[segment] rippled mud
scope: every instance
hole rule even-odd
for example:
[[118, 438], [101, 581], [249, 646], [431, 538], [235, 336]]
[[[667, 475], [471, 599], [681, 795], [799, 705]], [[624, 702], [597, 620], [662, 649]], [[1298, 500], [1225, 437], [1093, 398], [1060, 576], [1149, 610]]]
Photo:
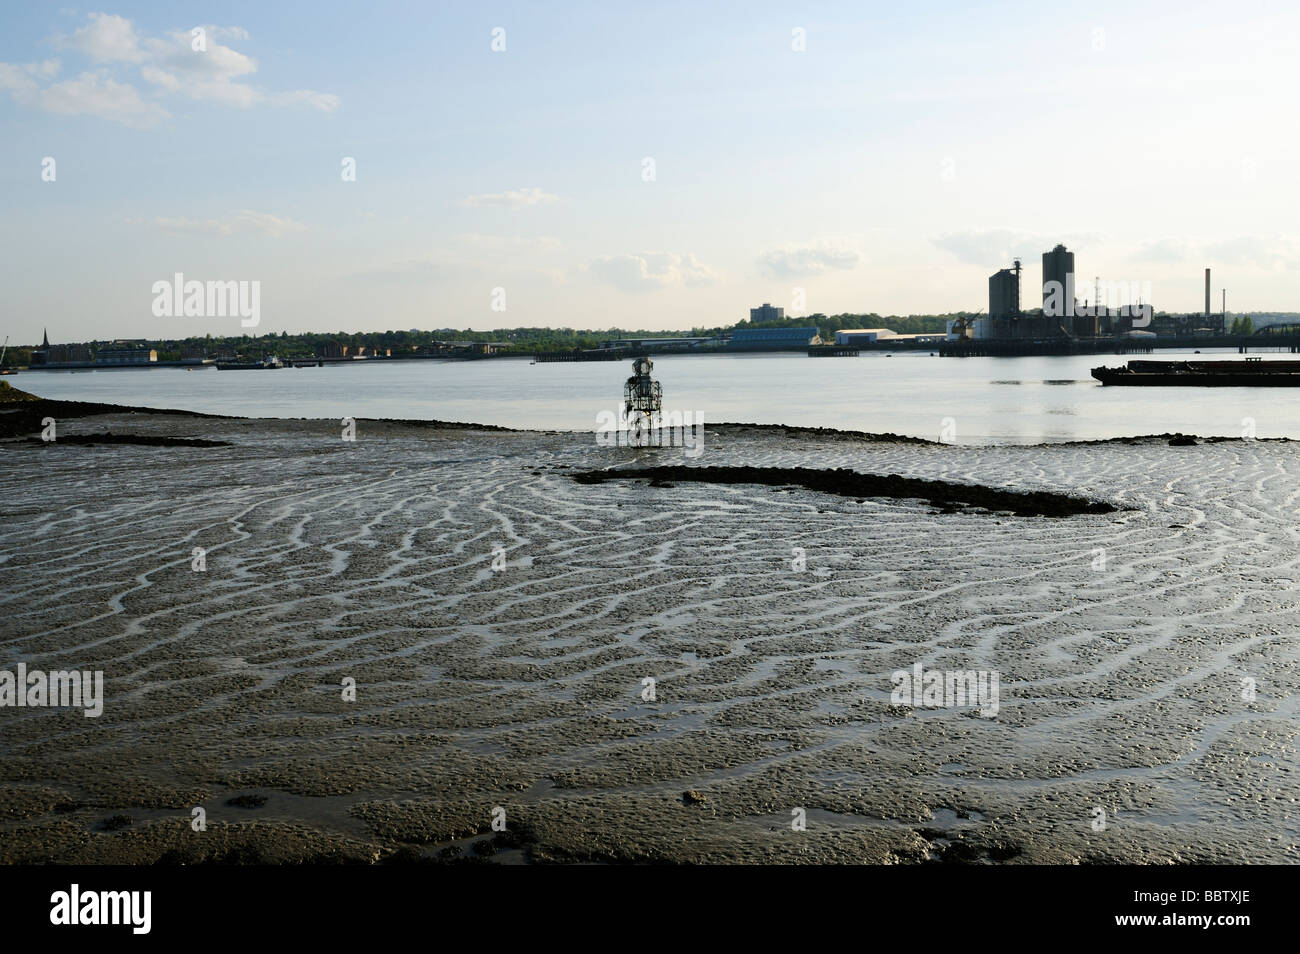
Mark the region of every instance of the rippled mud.
[[[0, 668], [104, 670], [105, 702], [98, 719], [69, 708], [0, 708], [0, 860], [109, 863], [770, 862], [921, 863], [1287, 862], [1297, 859], [1297, 732], [1300, 467], [1289, 444], [1237, 441], [1172, 448], [1161, 438], [1083, 446], [975, 448], [734, 427], [707, 430], [703, 457], [687, 462], [679, 449], [601, 449], [590, 435], [499, 432], [359, 420], [354, 443], [333, 423], [100, 414], [60, 421], [60, 434], [122, 433], [229, 442], [224, 447], [25, 443], [27, 430], [0, 444], [5, 518], [0, 526]], [[1102, 500], [1120, 509], [1059, 519], [972, 510], [955, 518], [918, 499], [834, 496], [799, 486], [629, 481], [581, 485], [570, 474], [616, 466], [684, 465], [834, 469]], [[1000, 673], [997, 714], [894, 702], [890, 675], [914, 667]]]

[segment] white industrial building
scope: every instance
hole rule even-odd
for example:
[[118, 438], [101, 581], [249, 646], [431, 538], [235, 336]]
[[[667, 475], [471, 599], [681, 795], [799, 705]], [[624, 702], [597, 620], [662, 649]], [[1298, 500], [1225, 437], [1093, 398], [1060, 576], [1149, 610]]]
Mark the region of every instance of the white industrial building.
[[848, 329], [835, 332], [835, 344], [840, 345], [848, 345], [873, 342], [883, 338], [895, 337], [895, 332], [886, 328], [877, 328], [873, 329]]

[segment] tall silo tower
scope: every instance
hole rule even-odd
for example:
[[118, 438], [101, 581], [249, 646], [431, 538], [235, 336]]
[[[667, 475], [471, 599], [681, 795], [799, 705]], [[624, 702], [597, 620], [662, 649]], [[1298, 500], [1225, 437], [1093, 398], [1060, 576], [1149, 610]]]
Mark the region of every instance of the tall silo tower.
[[[1043, 307], [1045, 317], [1061, 318], [1073, 314], [1075, 302], [1074, 295], [1074, 254], [1066, 249], [1063, 244], [1059, 244], [1050, 251], [1042, 254]], [[1060, 289], [1054, 300], [1062, 305], [1062, 314], [1056, 315], [1049, 314], [1049, 291], [1053, 286], [1049, 283], [1057, 283], [1056, 287]]]

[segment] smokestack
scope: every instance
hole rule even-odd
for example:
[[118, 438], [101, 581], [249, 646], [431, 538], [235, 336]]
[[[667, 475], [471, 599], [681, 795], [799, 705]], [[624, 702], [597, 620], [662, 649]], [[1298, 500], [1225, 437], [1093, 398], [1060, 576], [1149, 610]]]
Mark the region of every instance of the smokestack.
[[1207, 267], [1205, 270], [1205, 316], [1208, 318], [1211, 312], [1211, 270]]

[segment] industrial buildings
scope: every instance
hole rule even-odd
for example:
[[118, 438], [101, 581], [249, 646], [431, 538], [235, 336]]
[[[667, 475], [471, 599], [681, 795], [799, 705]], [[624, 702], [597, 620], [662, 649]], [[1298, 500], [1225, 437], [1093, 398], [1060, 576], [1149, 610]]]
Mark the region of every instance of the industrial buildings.
[[846, 329], [835, 332], [835, 345], [852, 347], [869, 344], [896, 345], [900, 347], [935, 344], [942, 342], [946, 337], [944, 333], [898, 334], [887, 328], [877, 328], [873, 329]]
[[43, 335], [42, 347], [31, 353], [31, 368], [66, 368], [111, 367], [146, 365], [157, 362], [157, 351], [143, 346], [141, 342], [129, 342], [119, 341], [110, 343], [104, 347], [82, 344], [50, 345], [47, 330]]
[[835, 345], [849, 345], [874, 342], [886, 338], [894, 337], [895, 333], [891, 329], [883, 328], [873, 329], [846, 329], [835, 332]]
[[157, 361], [157, 353], [155, 349], [133, 348], [121, 348], [117, 349], [96, 350], [94, 362], [96, 366], [129, 366], [146, 365]]
[[1077, 302], [1074, 296], [1075, 284], [1075, 258], [1073, 253], [1068, 251], [1064, 245], [1058, 244], [1051, 251], [1042, 253], [1042, 278], [1043, 312], [1045, 316], [1056, 318], [1073, 316]]
[[745, 328], [737, 327], [733, 332], [729, 347], [733, 350], [757, 350], [803, 348], [821, 344], [819, 330], [816, 326], [791, 328]]
[[989, 278], [989, 317], [996, 319], [1017, 319], [1021, 317], [1020, 298], [1020, 275], [1021, 267], [1020, 260], [1016, 259], [1011, 269], [1003, 268]]
[[598, 348], [606, 350], [644, 351], [651, 349], [661, 352], [666, 351], [693, 351], [719, 348], [724, 346], [729, 339], [719, 336], [653, 336], [640, 338], [609, 339], [601, 342]]
[[1026, 311], [1021, 303], [1021, 261], [1017, 257], [1010, 268], [1002, 268], [988, 278], [988, 314], [956, 319], [948, 323], [947, 341], [956, 342], [966, 339], [992, 341], [1040, 341], [1069, 339], [1082, 340], [1123, 337], [1214, 336], [1225, 332], [1225, 313], [1211, 314], [1210, 274], [1207, 268], [1205, 278], [1206, 301], [1204, 314], [1182, 315], [1155, 315], [1150, 301], [1128, 294], [1125, 304], [1108, 300], [1099, 279], [1091, 300], [1079, 301], [1079, 286], [1074, 253], [1059, 243], [1049, 251], [1042, 253], [1042, 307]]

